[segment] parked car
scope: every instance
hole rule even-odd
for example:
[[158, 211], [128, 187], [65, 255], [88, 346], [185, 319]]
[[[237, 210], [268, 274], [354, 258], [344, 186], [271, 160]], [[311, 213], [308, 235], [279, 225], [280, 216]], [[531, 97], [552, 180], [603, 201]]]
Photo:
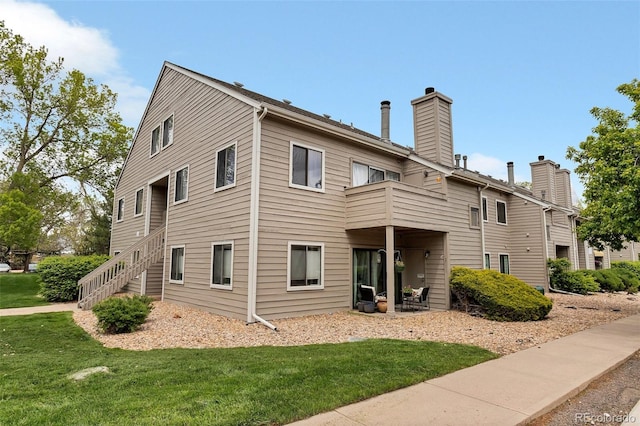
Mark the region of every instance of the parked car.
[[28, 272], [35, 273], [33, 272], [37, 272], [37, 263], [29, 263], [28, 268]]
[[0, 263], [0, 272], [5, 273], [7, 273], [11, 271], [11, 266], [10, 268], [9, 264], [4, 263]]

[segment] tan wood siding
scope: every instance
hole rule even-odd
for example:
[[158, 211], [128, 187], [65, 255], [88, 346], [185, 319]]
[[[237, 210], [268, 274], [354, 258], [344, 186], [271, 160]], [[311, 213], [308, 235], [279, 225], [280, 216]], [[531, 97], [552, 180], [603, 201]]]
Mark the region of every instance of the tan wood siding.
[[[124, 193], [127, 198], [125, 209], [133, 209], [134, 192], [155, 177], [169, 172], [167, 246], [185, 244], [185, 264], [184, 285], [168, 284], [170, 251], [165, 252], [164, 270], [155, 269], [148, 274], [150, 280], [165, 276], [164, 300], [196, 306], [209, 311], [241, 319], [246, 318], [247, 271], [252, 139], [253, 135], [253, 108], [225, 94], [170, 69], [165, 69], [141, 127], [116, 191], [116, 199]], [[210, 289], [211, 242], [234, 240], [234, 259], [233, 290]], [[214, 193], [214, 177], [216, 165], [216, 151], [237, 141], [236, 187]], [[173, 144], [149, 159], [151, 132], [173, 113], [174, 116]], [[144, 216], [131, 221], [130, 214], [124, 222], [114, 225], [114, 241], [119, 245], [130, 244], [144, 233]], [[175, 170], [189, 165], [188, 188], [188, 202], [174, 205]], [[162, 218], [154, 216], [149, 226], [159, 226]], [[156, 290], [160, 283], [148, 281]]]
[[509, 213], [509, 237], [505, 244], [509, 247], [510, 261], [510, 273], [530, 285], [547, 287], [548, 282], [547, 278], [546, 255], [544, 248], [544, 225], [542, 221], [542, 207], [534, 203], [512, 196], [509, 201], [508, 207]]

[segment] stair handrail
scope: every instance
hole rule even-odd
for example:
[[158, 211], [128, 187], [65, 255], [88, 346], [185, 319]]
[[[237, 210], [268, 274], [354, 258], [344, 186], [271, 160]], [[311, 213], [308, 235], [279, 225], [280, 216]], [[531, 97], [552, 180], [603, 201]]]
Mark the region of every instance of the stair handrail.
[[[164, 237], [165, 227], [161, 226], [113, 257], [78, 281], [79, 287], [78, 308], [89, 309], [95, 304], [119, 290], [126, 285], [129, 280], [147, 270], [149, 266], [163, 258], [164, 248]], [[135, 261], [132, 254], [137, 251], [141, 253]]]

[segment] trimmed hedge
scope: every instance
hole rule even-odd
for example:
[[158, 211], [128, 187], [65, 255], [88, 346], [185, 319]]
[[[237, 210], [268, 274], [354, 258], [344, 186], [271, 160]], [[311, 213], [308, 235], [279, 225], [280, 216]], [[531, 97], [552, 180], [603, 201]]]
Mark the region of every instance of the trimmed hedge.
[[78, 282], [84, 276], [89, 273], [108, 260], [110, 256], [98, 255], [82, 256], [48, 257], [39, 262], [37, 270], [40, 276], [42, 281], [40, 294], [49, 302], [65, 302], [77, 300], [79, 291]]
[[462, 302], [466, 301], [480, 305], [487, 318], [499, 321], [523, 321], [542, 320], [547, 316], [552, 307], [552, 301], [543, 295], [533, 287], [511, 275], [504, 274], [491, 270], [474, 270], [464, 267], [454, 267], [451, 273], [450, 282], [452, 291]]
[[592, 276], [596, 281], [599, 285], [601, 290], [604, 291], [612, 292], [624, 290], [625, 286], [623, 281], [617, 272], [608, 268], [603, 270], [582, 270], [581, 272], [588, 275]]
[[624, 290], [630, 293], [637, 293], [640, 289], [640, 261], [620, 261], [611, 263], [611, 271], [615, 271], [622, 280], [624, 285]]
[[547, 264], [550, 270], [549, 278], [551, 287], [561, 290], [579, 294], [587, 294], [590, 292], [596, 292], [600, 291], [600, 287], [594, 276], [583, 271], [570, 271], [571, 264], [567, 258], [559, 258], [557, 259], [548, 259]]
[[153, 307], [152, 305], [153, 299], [145, 295], [135, 295], [131, 297], [110, 297], [95, 305], [92, 309], [98, 320], [98, 326], [103, 332], [111, 334], [126, 333], [132, 332], [138, 329], [146, 320]]

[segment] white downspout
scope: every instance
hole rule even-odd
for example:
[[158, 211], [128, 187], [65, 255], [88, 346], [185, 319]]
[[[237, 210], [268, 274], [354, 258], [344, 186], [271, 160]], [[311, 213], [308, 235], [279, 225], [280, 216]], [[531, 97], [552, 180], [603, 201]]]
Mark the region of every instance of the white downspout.
[[549, 274], [549, 269], [547, 265], [547, 262], [549, 258], [549, 245], [547, 233], [547, 229], [546, 212], [552, 209], [549, 207], [542, 207], [543, 229], [544, 240], [545, 254], [545, 259], [544, 263], [545, 267], [545, 273], [550, 290], [551, 286]]
[[259, 218], [260, 167], [261, 153], [261, 123], [267, 112], [267, 108], [263, 106], [262, 111], [258, 116], [259, 109], [256, 108], [253, 117], [253, 143], [252, 150], [251, 183], [250, 218], [249, 243], [248, 276], [248, 298], [247, 323], [254, 323], [256, 320], [275, 331], [278, 331], [275, 326], [257, 315], [257, 301], [256, 297], [257, 289], [258, 238]]

